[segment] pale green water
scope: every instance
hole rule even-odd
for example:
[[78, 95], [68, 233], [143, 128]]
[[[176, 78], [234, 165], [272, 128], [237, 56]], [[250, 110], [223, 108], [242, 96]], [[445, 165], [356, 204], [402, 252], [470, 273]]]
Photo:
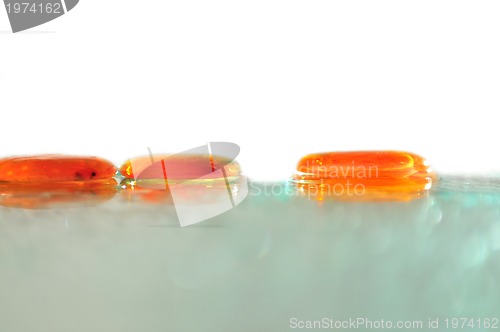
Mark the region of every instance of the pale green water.
[[[423, 328], [413, 330], [444, 330], [444, 319], [457, 317], [500, 319], [500, 192], [485, 189], [473, 190], [444, 185], [427, 198], [403, 203], [353, 203], [327, 202], [322, 205], [296, 196], [251, 195], [236, 208], [207, 222], [184, 228], [178, 226], [173, 207], [135, 203], [128, 204], [116, 199], [96, 207], [43, 210], [25, 210], [1, 207], [0, 214], [0, 331], [16, 332], [25, 331], [127, 331], [290, 331], [290, 318], [302, 320], [365, 318], [373, 320], [423, 320]], [[428, 318], [440, 319], [440, 329], [427, 329]]]

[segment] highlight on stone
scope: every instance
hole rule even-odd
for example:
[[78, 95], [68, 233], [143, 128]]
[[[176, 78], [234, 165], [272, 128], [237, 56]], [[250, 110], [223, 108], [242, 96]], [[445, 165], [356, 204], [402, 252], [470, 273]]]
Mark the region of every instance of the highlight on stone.
[[428, 192], [437, 178], [427, 161], [420, 156], [412, 153], [399, 151], [356, 151], [352, 152], [335, 152], [311, 154], [303, 157], [299, 162], [292, 180], [304, 194], [319, 200], [329, 197], [344, 200], [360, 201], [383, 200], [407, 200], [423, 196]]

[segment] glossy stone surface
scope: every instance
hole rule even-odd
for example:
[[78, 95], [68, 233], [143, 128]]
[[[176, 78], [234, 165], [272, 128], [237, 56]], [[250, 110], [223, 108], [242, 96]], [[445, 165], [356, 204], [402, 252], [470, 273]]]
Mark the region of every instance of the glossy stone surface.
[[342, 152], [320, 153], [305, 156], [299, 161], [293, 180], [302, 191], [321, 200], [326, 197], [334, 197], [345, 200], [407, 200], [422, 196], [431, 188], [437, 177], [425, 159], [413, 153], [397, 151], [357, 151], [353, 152]]
[[97, 157], [88, 157], [57, 155], [40, 155], [36, 156], [29, 156], [15, 157], [0, 159], [0, 182], [13, 182], [48, 183], [74, 181], [75, 182], [84, 181], [92, 181], [113, 178], [116, 172], [116, 167], [108, 161]]
[[241, 171], [239, 164], [226, 158], [217, 156], [210, 157], [202, 155], [184, 155], [180, 156], [176, 155], [171, 156], [165, 155], [154, 155], [152, 160], [150, 156], [143, 156], [127, 160], [119, 169], [122, 176], [129, 179], [139, 179], [143, 180], [152, 179], [187, 180], [193, 180], [200, 177], [209, 178], [217, 177], [216, 173], [209, 175], [214, 170], [224, 168], [227, 177], [238, 176]]

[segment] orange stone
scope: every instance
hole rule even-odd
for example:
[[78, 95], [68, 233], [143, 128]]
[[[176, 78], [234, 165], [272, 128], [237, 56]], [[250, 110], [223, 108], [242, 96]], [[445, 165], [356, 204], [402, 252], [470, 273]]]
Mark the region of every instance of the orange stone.
[[113, 178], [116, 173], [116, 167], [108, 161], [97, 157], [82, 157], [58, 155], [41, 155], [37, 156], [33, 156], [15, 157], [0, 159], [0, 182], [13, 182], [17, 183], [22, 182], [39, 183], [43, 183], [93, 181]]
[[241, 171], [239, 164], [236, 162], [223, 157], [215, 156], [209, 157], [202, 155], [154, 155], [152, 160], [150, 156], [144, 156], [135, 158], [128, 160], [120, 167], [119, 171], [126, 179], [142, 179], [140, 180], [153, 179], [186, 180], [193, 180], [202, 176], [207, 179], [219, 177], [213, 171], [217, 169], [223, 168], [228, 178], [240, 175]]
[[298, 163], [296, 172], [293, 177], [293, 181], [306, 193], [317, 192], [317, 198], [321, 200], [325, 197], [336, 197], [340, 199], [359, 200], [385, 200], [389, 199], [404, 200], [421, 196], [429, 190], [436, 179], [436, 176], [425, 159], [412, 153], [396, 151], [358, 151], [354, 152], [338, 152], [313, 154], [303, 157]]

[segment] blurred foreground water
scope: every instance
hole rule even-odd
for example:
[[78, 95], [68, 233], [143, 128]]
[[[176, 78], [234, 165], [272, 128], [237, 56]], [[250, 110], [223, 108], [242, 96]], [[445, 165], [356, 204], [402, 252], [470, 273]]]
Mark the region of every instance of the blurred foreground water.
[[[253, 184], [247, 199], [233, 210], [199, 224], [180, 229], [173, 206], [135, 201], [128, 202], [119, 196], [98, 206], [30, 210], [0, 207], [0, 332], [49, 331], [121, 331], [293, 331], [293, 322], [328, 319], [339, 320], [358, 319], [396, 321], [422, 321], [424, 327], [404, 330], [445, 330], [444, 320], [457, 317], [499, 319], [500, 312], [500, 189], [459, 184], [446, 181], [427, 197], [406, 202], [318, 202], [286, 193], [284, 184]], [[427, 328], [428, 320], [440, 320], [438, 329]], [[361, 326], [357, 330], [374, 330]], [[486, 330], [477, 326], [470, 330]]]

